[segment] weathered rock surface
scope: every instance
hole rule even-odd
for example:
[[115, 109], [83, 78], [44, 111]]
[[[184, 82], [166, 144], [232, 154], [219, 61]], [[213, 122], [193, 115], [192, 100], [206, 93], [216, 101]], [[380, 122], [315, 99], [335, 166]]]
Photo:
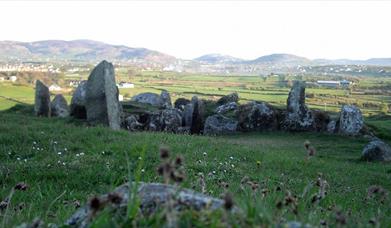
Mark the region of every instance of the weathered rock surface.
[[161, 103], [162, 108], [172, 108], [172, 104], [170, 95], [168, 91], [163, 90], [160, 95], [161, 102], [162, 104]]
[[91, 124], [102, 124], [107, 125], [111, 128], [115, 130], [120, 130], [120, 110], [121, 110], [118, 98], [119, 91], [116, 85], [114, 72], [114, 68], [112, 64], [106, 61], [103, 61], [94, 68], [89, 77], [87, 82], [86, 91], [86, 105], [87, 121]]
[[175, 108], [180, 110], [183, 111], [185, 110], [185, 106], [191, 102], [191, 101], [185, 98], [179, 98], [175, 101], [174, 106]]
[[185, 108], [183, 115], [185, 126], [190, 128], [190, 133], [194, 134], [198, 134], [202, 133], [204, 127], [204, 123], [205, 119], [204, 120], [205, 113], [205, 109], [203, 101], [197, 98], [199, 97], [195, 96], [194, 96], [189, 104], [186, 105]]
[[330, 116], [326, 113], [322, 111], [318, 110], [314, 110], [312, 111], [313, 115], [313, 126], [314, 130], [319, 132], [328, 131], [328, 125], [330, 121]]
[[127, 117], [126, 116], [125, 123], [125, 128], [130, 131], [138, 131], [143, 130], [144, 126], [143, 124], [139, 122], [139, 118], [138, 115], [131, 115]]
[[160, 107], [161, 105], [161, 100], [159, 95], [154, 93], [148, 92], [144, 93], [141, 93], [134, 96], [133, 96], [131, 100], [134, 101], [141, 103], [149, 104], [155, 106]]
[[278, 119], [278, 111], [268, 104], [264, 102], [257, 102], [253, 101], [243, 105], [240, 105], [237, 112], [238, 122], [238, 128], [240, 131], [269, 130], [277, 130], [279, 126]]
[[49, 117], [51, 112], [50, 107], [50, 95], [48, 87], [43, 84], [40, 80], [38, 80], [36, 81], [35, 92], [35, 102], [34, 109], [35, 115]]
[[327, 128], [327, 132], [330, 133], [335, 133], [337, 128], [336, 123], [337, 125], [336, 121], [332, 120], [328, 123]]
[[363, 160], [372, 161], [384, 161], [388, 162], [391, 161], [391, 147], [387, 144], [384, 142], [380, 140], [374, 140], [365, 146], [362, 152], [362, 158]]
[[[178, 211], [187, 209], [200, 210], [206, 209], [211, 210], [216, 210], [223, 207], [224, 201], [219, 199], [210, 197], [193, 191], [192, 190], [179, 188], [174, 186], [156, 183], [140, 183], [137, 187], [137, 195], [140, 201], [140, 209], [143, 214], [150, 214], [162, 208], [166, 204], [168, 200], [173, 200], [173, 208]], [[125, 184], [118, 187], [112, 192], [98, 197], [100, 202], [109, 202], [110, 195], [115, 195], [120, 196], [120, 200], [113, 207], [118, 210], [126, 210], [128, 204], [130, 188], [129, 190], [129, 184]], [[88, 227], [90, 222], [90, 218], [93, 212], [91, 208], [87, 205], [77, 210], [65, 223], [65, 225], [76, 227]], [[238, 208], [234, 207], [232, 211], [235, 212], [239, 212]]]
[[172, 106], [170, 95], [167, 91], [162, 91], [160, 95], [153, 93], [150, 92], [142, 93], [139, 94], [134, 96], [131, 100], [137, 102], [147, 104], [149, 104], [156, 107], [165, 108], [171, 108]]
[[66, 99], [61, 94], [57, 94], [51, 103], [51, 115], [53, 116], [64, 117], [62, 118], [70, 116], [69, 115], [69, 108]]
[[87, 81], [82, 81], [79, 85], [74, 92], [71, 100], [70, 111], [70, 115], [76, 118], [81, 119], [85, 119], [87, 118], [86, 109], [86, 89]]
[[341, 108], [341, 110], [339, 120], [338, 129], [339, 133], [345, 134], [348, 135], [359, 135], [364, 125], [363, 117], [360, 109], [355, 106], [345, 105]]
[[160, 116], [160, 123], [161, 129], [162, 131], [171, 132], [175, 133], [178, 132], [180, 127], [182, 127], [182, 117], [181, 112], [177, 109], [172, 108], [170, 109], [165, 109], [161, 111]]
[[219, 114], [223, 114], [228, 112], [237, 110], [238, 108], [238, 104], [235, 102], [229, 102], [231, 103], [227, 103], [223, 105], [217, 107], [215, 111], [215, 112]]
[[220, 98], [217, 102], [218, 105], [221, 105], [233, 102], [237, 103], [239, 99], [239, 97], [237, 93], [235, 92], [230, 94], [229, 94]]
[[206, 135], [219, 135], [235, 133], [237, 129], [238, 123], [238, 121], [225, 117], [219, 114], [214, 115], [210, 116], [206, 119], [203, 133]]
[[305, 82], [301, 81], [295, 81], [291, 90], [290, 91], [287, 102], [287, 112], [285, 118], [283, 122], [283, 127], [285, 130], [296, 131], [303, 131], [314, 130], [313, 128], [314, 120], [312, 111], [309, 110], [305, 104]]

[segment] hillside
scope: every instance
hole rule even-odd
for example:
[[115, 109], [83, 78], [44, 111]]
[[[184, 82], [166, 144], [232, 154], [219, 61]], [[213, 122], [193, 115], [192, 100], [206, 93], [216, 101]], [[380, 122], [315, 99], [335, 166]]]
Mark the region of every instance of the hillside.
[[193, 60], [198, 61], [203, 63], [214, 64], [229, 64], [240, 63], [244, 61], [243, 59], [236, 58], [228, 55], [216, 54], [208, 54], [199, 57]]
[[89, 40], [75, 40], [71, 41], [55, 40], [47, 40], [28, 43], [26, 42], [4, 41], [0, 41], [0, 60], [4, 60], [17, 59], [26, 61], [27, 60], [42, 60], [47, 61], [64, 60], [87, 61], [95, 61], [103, 59], [109, 59], [113, 61], [135, 61], [162, 64], [169, 64], [175, 62], [176, 58], [162, 53], [144, 48], [132, 48], [121, 45], [112, 45], [100, 42]]
[[[314, 225], [326, 222], [330, 226], [337, 226], [336, 214], [341, 213], [349, 225], [367, 224], [373, 218], [385, 228], [391, 224], [390, 218], [386, 215], [390, 213], [389, 198], [383, 205], [375, 199], [364, 201], [367, 189], [374, 184], [390, 189], [389, 168], [386, 164], [359, 162], [358, 157], [367, 140], [355, 138], [309, 133], [294, 134], [279, 132], [267, 132], [218, 137], [176, 135], [164, 133], [130, 133], [126, 131], [115, 132], [103, 127], [86, 127], [84, 123], [67, 119], [32, 117], [32, 107], [24, 106], [16, 106], [12, 110], [0, 112], [0, 134], [1, 184], [0, 195], [2, 199], [8, 195], [12, 187], [23, 181], [29, 186], [25, 192], [15, 192], [11, 202], [12, 208], [20, 208], [8, 211], [7, 226], [13, 226], [38, 217], [47, 222], [60, 224], [74, 212], [76, 206], [85, 203], [92, 195], [104, 193], [125, 182], [128, 177], [128, 167], [134, 173], [143, 149], [145, 152], [142, 181], [160, 181], [155, 172], [158, 162], [158, 150], [160, 146], [165, 145], [170, 147], [174, 155], [182, 154], [185, 162], [186, 178], [182, 186], [200, 191], [198, 172], [204, 174], [207, 194], [217, 197], [225, 190], [219, 183], [229, 183], [227, 190], [233, 193], [235, 204], [246, 209], [245, 216], [229, 220], [239, 226], [261, 224], [274, 224], [282, 220], [295, 220]], [[330, 186], [325, 199], [315, 204], [311, 203], [311, 198], [318, 190], [315, 183], [320, 172]], [[297, 213], [288, 206], [280, 208], [275, 205], [283, 200], [288, 191], [297, 197]], [[303, 145], [304, 140], [310, 140], [317, 150], [317, 156], [306, 161]], [[241, 180], [246, 177], [259, 185], [253, 193], [250, 187], [241, 184]], [[201, 216], [205, 221], [197, 224], [210, 225], [207, 215], [191, 214], [195, 216]], [[158, 225], [160, 220], [151, 220], [146, 224], [141, 222], [140, 226]]]

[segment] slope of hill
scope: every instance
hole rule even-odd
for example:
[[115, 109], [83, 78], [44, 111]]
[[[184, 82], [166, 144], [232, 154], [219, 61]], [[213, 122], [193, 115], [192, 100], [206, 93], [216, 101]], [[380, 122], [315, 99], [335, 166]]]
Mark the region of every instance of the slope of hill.
[[309, 65], [311, 64], [311, 60], [306, 58], [290, 54], [272, 54], [270, 55], [262, 56], [254, 60], [250, 61], [249, 62], [253, 64], [272, 65], [284, 65], [288, 66], [301, 65]]
[[241, 59], [227, 55], [217, 54], [208, 54], [199, 57], [193, 60], [197, 61], [210, 64], [214, 64], [229, 63], [239, 63], [244, 61], [245, 60]]
[[0, 41], [0, 60], [18, 59], [23, 60], [67, 60], [94, 61], [104, 59], [109, 59], [112, 61], [134, 61], [155, 63], [162, 64], [168, 64], [176, 61], [176, 58], [162, 53], [144, 48], [132, 48], [121, 45], [112, 45], [100, 42], [89, 40], [75, 40], [71, 41], [55, 40], [31, 42]]

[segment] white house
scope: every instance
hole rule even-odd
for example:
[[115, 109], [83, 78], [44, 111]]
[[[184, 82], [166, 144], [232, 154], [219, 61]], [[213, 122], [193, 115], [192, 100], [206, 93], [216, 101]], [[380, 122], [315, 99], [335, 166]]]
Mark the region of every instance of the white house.
[[11, 82], [15, 82], [17, 79], [17, 77], [15, 76], [10, 76], [9, 79]]
[[119, 88], [134, 88], [134, 84], [133, 83], [125, 82], [120, 82], [118, 85]]
[[49, 91], [60, 91], [63, 89], [61, 87], [55, 84], [54, 84], [49, 87]]
[[328, 87], [336, 88], [340, 86], [340, 81], [332, 81], [318, 80], [317, 83], [318, 85]]

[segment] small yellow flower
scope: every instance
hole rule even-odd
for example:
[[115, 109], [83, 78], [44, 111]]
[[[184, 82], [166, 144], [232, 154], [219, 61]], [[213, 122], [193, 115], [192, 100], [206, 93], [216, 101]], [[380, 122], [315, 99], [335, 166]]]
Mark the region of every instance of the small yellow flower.
[[261, 164], [261, 161], [257, 160], [256, 165], [257, 163], [258, 168]]

